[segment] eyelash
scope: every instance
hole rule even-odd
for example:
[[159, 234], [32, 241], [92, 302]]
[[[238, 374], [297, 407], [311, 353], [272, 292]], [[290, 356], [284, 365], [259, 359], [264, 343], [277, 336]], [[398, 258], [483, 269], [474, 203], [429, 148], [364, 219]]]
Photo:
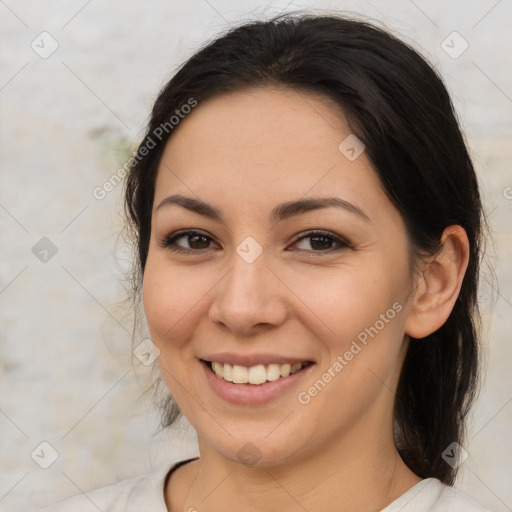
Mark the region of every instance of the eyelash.
[[[323, 230], [310, 230], [310, 231], [297, 234], [293, 238], [293, 243], [296, 243], [305, 239], [320, 236], [330, 239], [338, 245], [338, 247], [320, 251], [299, 249], [298, 252], [308, 252], [311, 256], [315, 254], [322, 255], [340, 251], [346, 249], [350, 249], [352, 248], [351, 244], [342, 238], [329, 231]], [[175, 253], [183, 254], [198, 253], [205, 250], [210, 249], [210, 247], [203, 249], [188, 249], [173, 245], [178, 239], [193, 235], [198, 235], [211, 240], [213, 239], [201, 231], [192, 229], [190, 230], [180, 231], [170, 235], [159, 242], [160, 246]]]

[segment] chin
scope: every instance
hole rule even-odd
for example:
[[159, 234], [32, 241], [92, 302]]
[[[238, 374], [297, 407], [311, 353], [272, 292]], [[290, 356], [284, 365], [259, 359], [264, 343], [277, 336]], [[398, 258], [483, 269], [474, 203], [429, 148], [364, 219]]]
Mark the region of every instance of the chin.
[[276, 427], [276, 423], [272, 421], [272, 427], [265, 428], [265, 434], [260, 427], [257, 431], [249, 426], [246, 430], [239, 424], [236, 433], [231, 436], [220, 428], [219, 437], [212, 437], [212, 430], [206, 426], [206, 435], [198, 435], [201, 455], [213, 451], [228, 461], [248, 467], [269, 468], [287, 464], [299, 458], [306, 456], [307, 448], [311, 436], [306, 436], [304, 429], [293, 432], [284, 428], [278, 433], [268, 435]]

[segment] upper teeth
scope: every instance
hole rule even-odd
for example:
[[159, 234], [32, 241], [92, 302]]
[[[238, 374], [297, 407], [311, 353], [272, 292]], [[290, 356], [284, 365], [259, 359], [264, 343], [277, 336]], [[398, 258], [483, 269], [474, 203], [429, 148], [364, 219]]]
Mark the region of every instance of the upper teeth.
[[306, 363], [282, 364], [271, 364], [265, 365], [261, 364], [251, 367], [247, 367], [216, 362], [212, 362], [212, 368], [216, 375], [229, 382], [243, 384], [248, 383], [257, 385], [269, 381], [274, 381], [282, 377], [286, 377], [300, 370]]

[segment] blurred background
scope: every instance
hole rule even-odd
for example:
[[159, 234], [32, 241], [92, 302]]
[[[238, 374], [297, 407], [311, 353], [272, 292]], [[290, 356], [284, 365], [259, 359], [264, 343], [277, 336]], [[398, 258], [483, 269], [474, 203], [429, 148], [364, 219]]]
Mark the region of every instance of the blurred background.
[[503, 0], [271, 1], [226, 0], [138, 1], [81, 0], [49, 1], [0, 0], [0, 234], [0, 511], [13, 512], [46, 505], [75, 494], [112, 483], [196, 454], [195, 436], [185, 421], [169, 432], [157, 432], [159, 418], [144, 390], [147, 367], [131, 354], [132, 316], [127, 305], [122, 276], [131, 256], [119, 235], [122, 228], [121, 185], [112, 185], [142, 134], [152, 103], [158, 91], [178, 65], [215, 34], [244, 20], [269, 17], [283, 11], [302, 8], [343, 10], [371, 16], [415, 47], [435, 65], [446, 81], [474, 157], [494, 237], [488, 248], [487, 264], [494, 266], [497, 280], [483, 267], [482, 288], [484, 383], [469, 426], [468, 455], [455, 485], [494, 512], [512, 511], [512, 396], [510, 322], [512, 308], [512, 191], [512, 60], [512, 0]]

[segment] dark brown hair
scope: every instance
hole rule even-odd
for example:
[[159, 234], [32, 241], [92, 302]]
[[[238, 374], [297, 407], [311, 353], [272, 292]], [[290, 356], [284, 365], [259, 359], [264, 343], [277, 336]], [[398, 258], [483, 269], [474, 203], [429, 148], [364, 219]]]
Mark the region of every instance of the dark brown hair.
[[[203, 47], [182, 65], [161, 91], [154, 105], [145, 136], [132, 163], [125, 190], [126, 209], [138, 256], [134, 266], [135, 291], [139, 294], [148, 251], [156, 174], [164, 147], [172, 132], [171, 128], [157, 141], [155, 135], [174, 113], [193, 98], [198, 104], [217, 95], [252, 87], [276, 86], [317, 93], [336, 102], [345, 112], [353, 131], [366, 146], [366, 154], [372, 163], [388, 196], [404, 217], [412, 252], [417, 258], [437, 251], [443, 229], [456, 223], [465, 229], [470, 243], [469, 263], [457, 301], [447, 321], [440, 329], [423, 339], [411, 340], [400, 377], [394, 408], [396, 445], [402, 458], [412, 471], [422, 478], [435, 477], [448, 484], [454, 483], [457, 470], [442, 459], [442, 452], [454, 441], [462, 445], [465, 437], [465, 421], [476, 395], [479, 358], [477, 332], [478, 311], [476, 299], [481, 252], [481, 231], [484, 220], [476, 175], [448, 93], [436, 71], [412, 47], [372, 24], [332, 14], [288, 13], [266, 21], [252, 21], [231, 29]], [[162, 427], [168, 426], [178, 417], [179, 411], [169, 395], [163, 402]], [[140, 150], [155, 142], [150, 152]]]

